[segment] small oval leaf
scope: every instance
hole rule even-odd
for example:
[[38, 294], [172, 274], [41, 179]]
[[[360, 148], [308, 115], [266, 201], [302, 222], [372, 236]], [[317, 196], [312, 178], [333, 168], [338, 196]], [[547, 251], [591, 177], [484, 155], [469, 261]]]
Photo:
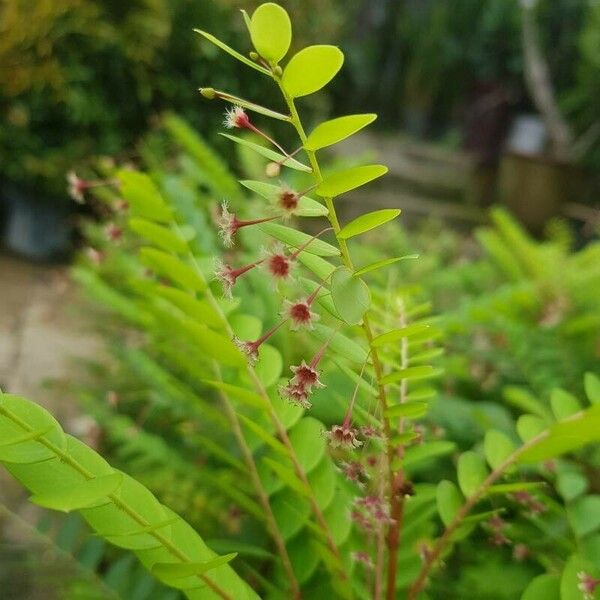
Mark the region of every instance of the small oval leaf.
[[457, 469], [458, 480], [461, 490], [466, 497], [470, 497], [474, 493], [487, 477], [488, 471], [482, 457], [478, 454], [472, 451], [467, 451], [459, 457]]
[[344, 116], [323, 122], [316, 127], [309, 135], [304, 145], [305, 150], [314, 151], [333, 145], [347, 138], [365, 127], [374, 121], [378, 115], [372, 114], [360, 114]]
[[331, 292], [334, 305], [341, 318], [349, 324], [357, 324], [361, 322], [364, 314], [370, 306], [371, 298], [368, 286], [360, 278], [354, 278], [352, 273], [347, 267], [341, 267], [333, 273], [331, 284]]
[[436, 498], [437, 508], [442, 521], [446, 526], [450, 524], [461, 507], [463, 503], [463, 499], [459, 491], [454, 483], [447, 480], [443, 480], [438, 484], [436, 492]]
[[374, 211], [360, 216], [355, 219], [342, 228], [338, 234], [338, 238], [343, 239], [347, 239], [364, 233], [380, 226], [396, 218], [401, 213], [401, 209], [381, 209], [383, 210]]
[[272, 64], [278, 63], [286, 54], [290, 47], [292, 36], [292, 31], [290, 19], [285, 9], [274, 3], [269, 2], [260, 5], [254, 12], [250, 21], [250, 31], [252, 42], [257, 52], [265, 59]]
[[337, 172], [326, 178], [319, 186], [316, 191], [319, 196], [330, 198], [340, 195], [357, 188], [378, 178], [387, 173], [388, 169], [385, 165], [367, 165], [363, 166], [354, 167]]
[[305, 96], [318, 91], [330, 82], [340, 69], [344, 61], [344, 56], [339, 48], [329, 45], [314, 45], [303, 49], [292, 57], [284, 70], [282, 78], [282, 85], [286, 93], [293, 98]]
[[354, 276], [361, 276], [372, 271], [374, 271], [404, 260], [412, 260], [420, 258], [418, 254], [413, 254], [411, 255], [407, 255], [400, 257], [385, 259], [371, 263], [359, 269], [355, 272]]

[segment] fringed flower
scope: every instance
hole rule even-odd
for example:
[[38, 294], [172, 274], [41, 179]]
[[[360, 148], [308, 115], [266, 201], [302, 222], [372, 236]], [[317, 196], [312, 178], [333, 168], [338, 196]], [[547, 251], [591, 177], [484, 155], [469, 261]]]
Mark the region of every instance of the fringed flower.
[[342, 425], [334, 425], [331, 429], [325, 432], [325, 435], [332, 447], [337, 448], [339, 447], [344, 448], [352, 449], [360, 447], [363, 442], [357, 439], [357, 430], [353, 428]]
[[223, 293], [225, 297], [230, 298], [232, 297], [232, 289], [238, 278], [257, 266], [259, 262], [249, 264], [235, 269], [229, 265], [217, 260], [215, 263], [215, 276], [221, 283], [223, 287]]
[[238, 106], [234, 106], [226, 111], [225, 115], [224, 126], [229, 129], [237, 128], [242, 129], [251, 129], [251, 123], [249, 118], [247, 114], [242, 107]]

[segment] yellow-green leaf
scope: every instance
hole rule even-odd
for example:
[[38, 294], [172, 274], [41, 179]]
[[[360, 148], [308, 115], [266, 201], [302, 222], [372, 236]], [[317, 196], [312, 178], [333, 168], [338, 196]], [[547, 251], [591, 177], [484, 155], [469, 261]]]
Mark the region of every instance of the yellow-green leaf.
[[163, 251], [148, 247], [140, 248], [140, 260], [147, 266], [161, 276], [165, 277], [187, 289], [194, 291], [203, 291], [206, 287], [206, 283], [196, 271], [196, 270], [186, 264], [179, 259]]
[[152, 568], [152, 573], [158, 578], [167, 582], [192, 576], [198, 576], [218, 567], [228, 563], [236, 557], [238, 553], [233, 553], [217, 557], [211, 560], [202, 562], [178, 563], [156, 563]]
[[305, 150], [314, 151], [335, 144], [352, 135], [371, 123], [377, 118], [377, 114], [358, 114], [339, 117], [326, 121], [318, 125], [309, 135], [304, 145]]
[[361, 215], [343, 227], [338, 234], [339, 239], [347, 239], [364, 233], [380, 226], [396, 218], [401, 213], [401, 209], [384, 209]]
[[290, 19], [287, 12], [280, 6], [274, 3], [269, 2], [260, 5], [254, 12], [250, 21], [250, 31], [252, 42], [258, 54], [272, 64], [278, 63], [286, 54], [290, 47], [292, 36], [292, 31]]
[[339, 250], [333, 246], [319, 239], [292, 228], [273, 223], [265, 223], [260, 225], [260, 229], [274, 238], [292, 247], [297, 248], [307, 244], [301, 254], [307, 253], [319, 256], [339, 256]]
[[131, 218], [128, 223], [131, 230], [147, 240], [153, 243], [160, 248], [168, 252], [183, 253], [187, 251], [187, 245], [184, 239], [175, 232], [166, 227], [152, 222], [146, 219], [138, 218]]
[[319, 196], [329, 198], [337, 196], [348, 192], [374, 180], [385, 174], [388, 170], [386, 166], [382, 165], [366, 165], [364, 166], [352, 167], [335, 173], [325, 179], [319, 186], [316, 191]]
[[407, 255], [400, 257], [385, 259], [371, 263], [359, 269], [355, 272], [354, 276], [361, 276], [372, 271], [391, 265], [404, 260], [410, 260], [419, 258], [419, 254], [413, 254], [411, 255]]
[[314, 45], [303, 49], [291, 58], [284, 70], [282, 78], [282, 85], [286, 93], [293, 98], [305, 96], [318, 91], [330, 82], [340, 69], [344, 61], [344, 56], [339, 48], [329, 45]]

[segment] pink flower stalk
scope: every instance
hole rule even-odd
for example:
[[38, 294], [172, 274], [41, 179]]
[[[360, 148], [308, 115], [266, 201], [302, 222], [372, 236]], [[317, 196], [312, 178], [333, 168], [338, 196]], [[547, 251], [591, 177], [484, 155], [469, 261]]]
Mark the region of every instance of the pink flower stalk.
[[[351, 426], [353, 409], [358, 392], [358, 383], [355, 388], [342, 425], [335, 425], [328, 431], [324, 433], [332, 447], [345, 447], [349, 449], [353, 449], [362, 446], [363, 442], [357, 439], [357, 430]], [[361, 370], [360, 377], [362, 378], [366, 364], [366, 360]]]
[[219, 260], [217, 260], [215, 267], [215, 277], [222, 283], [224, 296], [228, 298], [232, 298], [232, 289], [238, 278], [257, 266], [263, 261], [258, 261], [235, 269]]
[[118, 181], [112, 180], [89, 181], [81, 178], [73, 171], [69, 171], [66, 176], [68, 187], [68, 193], [71, 198], [78, 203], [82, 204], [85, 200], [85, 192], [89, 189], [96, 187], [112, 185], [118, 185]]
[[582, 571], [577, 574], [578, 580], [578, 587], [579, 591], [583, 594], [585, 600], [593, 600], [597, 587], [600, 586], [600, 579], [592, 577], [589, 573]]
[[275, 334], [280, 327], [285, 323], [284, 319], [272, 328], [255, 341], [244, 341], [234, 335], [233, 341], [237, 348], [246, 355], [250, 363], [253, 364], [258, 360], [260, 346]]
[[279, 218], [279, 215], [264, 218], [249, 220], [241, 220], [233, 213], [229, 212], [226, 201], [221, 204], [221, 212], [218, 220], [219, 232], [225, 246], [230, 248], [233, 244], [233, 239], [238, 230], [244, 227], [271, 221]]

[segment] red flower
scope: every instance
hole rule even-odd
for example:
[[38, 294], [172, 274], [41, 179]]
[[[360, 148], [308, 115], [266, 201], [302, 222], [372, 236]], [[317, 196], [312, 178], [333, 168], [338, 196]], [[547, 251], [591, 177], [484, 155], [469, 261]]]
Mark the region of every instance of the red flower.
[[116, 242], [120, 241], [123, 235], [123, 229], [113, 223], [108, 223], [105, 228], [105, 235], [108, 241]]
[[311, 306], [308, 300], [304, 300], [293, 302], [286, 300], [284, 303], [283, 315], [291, 320], [290, 328], [293, 330], [297, 330], [302, 327], [306, 327], [309, 329], [313, 329], [313, 322], [319, 320], [319, 315], [311, 311]]
[[244, 341], [235, 336], [234, 335], [233, 341], [237, 348], [248, 357], [250, 363], [253, 364], [258, 360], [260, 346], [270, 338], [285, 322], [285, 320], [283, 320], [276, 325], [255, 341]]
[[83, 203], [85, 199], [84, 194], [88, 187], [88, 182], [78, 177], [74, 171], [69, 171], [66, 176], [68, 184], [68, 193], [72, 199], [79, 203]]
[[264, 252], [262, 261], [264, 266], [270, 274], [273, 277], [277, 280], [282, 280], [286, 279], [290, 276], [294, 262], [294, 255], [286, 255], [283, 245], [278, 243], [274, 246], [272, 250]]
[[588, 573], [582, 571], [577, 574], [578, 580], [578, 588], [584, 596], [584, 600], [593, 600], [597, 587], [600, 586], [600, 579], [594, 578]]
[[226, 202], [223, 202], [221, 206], [221, 212], [217, 220], [219, 228], [219, 232], [225, 246], [230, 248], [233, 244], [233, 239], [238, 230], [245, 227], [274, 220], [279, 218], [279, 215], [259, 219], [249, 220], [240, 220], [234, 213], [230, 213]]
[[299, 203], [300, 197], [297, 193], [287, 187], [283, 187], [278, 195], [277, 202], [278, 206], [282, 209], [288, 213], [293, 213], [297, 208]]

